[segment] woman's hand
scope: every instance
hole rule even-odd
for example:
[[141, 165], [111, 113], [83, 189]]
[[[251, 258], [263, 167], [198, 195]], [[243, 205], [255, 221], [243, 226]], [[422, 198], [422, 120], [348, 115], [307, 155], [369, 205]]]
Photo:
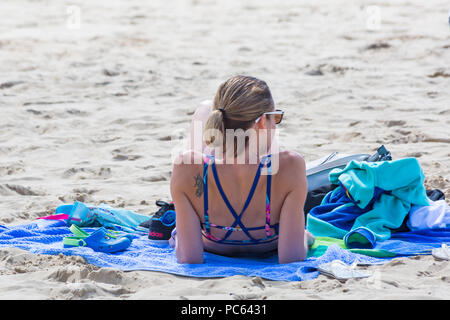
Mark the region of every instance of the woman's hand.
[[307, 244], [309, 248], [314, 244], [315, 240], [314, 236], [307, 230], [305, 230], [305, 236], [307, 240]]

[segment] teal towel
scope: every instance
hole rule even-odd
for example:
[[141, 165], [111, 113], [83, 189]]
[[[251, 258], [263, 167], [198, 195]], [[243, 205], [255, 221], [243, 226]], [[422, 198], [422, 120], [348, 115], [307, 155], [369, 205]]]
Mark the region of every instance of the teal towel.
[[67, 214], [68, 216], [67, 222], [70, 224], [74, 224], [80, 227], [104, 227], [114, 230], [140, 234], [148, 234], [148, 229], [138, 226], [151, 218], [148, 216], [133, 212], [129, 210], [110, 207], [104, 204], [101, 204], [97, 206], [86, 204], [77, 201], [73, 204], [67, 204], [61, 205], [56, 208], [55, 214]]
[[[377, 240], [382, 241], [390, 238], [392, 229], [400, 228], [412, 205], [429, 205], [424, 184], [425, 176], [416, 158], [405, 158], [399, 160], [374, 162], [352, 161], [343, 169], [335, 169], [330, 172], [329, 179], [332, 184], [341, 184], [348, 192], [354, 203], [349, 202], [346, 207], [355, 205], [362, 209], [370, 209], [360, 215], [356, 218], [350, 231], [363, 227], [372, 232]], [[308, 217], [308, 229], [315, 235], [344, 238], [349, 231], [340, 229], [328, 222], [322, 220], [318, 217]], [[368, 207], [374, 197], [376, 188], [385, 190], [373, 204], [372, 208]], [[347, 208], [340, 208], [344, 212]], [[349, 212], [353, 209], [349, 208]]]

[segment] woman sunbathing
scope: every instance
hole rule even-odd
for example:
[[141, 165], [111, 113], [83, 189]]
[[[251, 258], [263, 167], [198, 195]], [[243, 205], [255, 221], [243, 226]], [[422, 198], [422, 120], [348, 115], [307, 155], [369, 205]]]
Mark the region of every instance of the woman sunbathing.
[[[180, 263], [203, 263], [203, 250], [223, 255], [258, 254], [272, 253], [278, 249], [279, 264], [305, 260], [309, 244], [314, 241], [312, 235], [305, 231], [303, 208], [307, 192], [307, 187], [304, 158], [293, 152], [276, 150], [275, 127], [282, 121], [283, 111], [275, 109], [270, 90], [265, 82], [252, 77], [236, 76], [229, 79], [219, 87], [212, 105], [204, 104], [196, 111], [192, 124], [192, 150], [184, 153], [175, 160], [171, 181], [171, 193], [176, 209], [176, 226], [172, 241], [175, 245], [177, 258]], [[204, 142], [198, 142], [199, 147], [195, 147], [195, 129], [200, 127], [204, 134]]]

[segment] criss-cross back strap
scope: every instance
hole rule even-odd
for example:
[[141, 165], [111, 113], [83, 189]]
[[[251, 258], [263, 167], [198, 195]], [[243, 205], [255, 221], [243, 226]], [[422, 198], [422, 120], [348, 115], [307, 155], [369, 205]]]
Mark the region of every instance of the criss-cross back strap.
[[205, 160], [203, 173], [204, 181], [203, 180], [204, 189], [205, 229], [208, 235], [211, 235], [210, 230], [207, 189], [207, 170], [209, 161], [212, 160], [212, 170], [215, 181], [220, 194], [230, 212], [236, 220], [234, 222], [223, 239], [216, 239], [214, 240], [222, 241], [226, 240], [231, 234], [236, 226], [239, 225], [242, 231], [246, 234], [248, 238], [256, 242], [261, 241], [253, 238], [248, 231], [248, 229], [243, 224], [241, 220], [243, 214], [250, 203], [261, 175], [261, 170], [267, 163], [268, 172], [267, 179], [266, 206], [266, 222], [265, 226], [266, 234], [269, 238], [270, 234], [270, 200], [271, 178], [271, 168], [270, 155], [263, 157], [258, 167], [252, 186], [242, 210], [238, 215], [231, 205], [222, 188], [217, 172], [213, 156], [208, 156], [207, 162]]

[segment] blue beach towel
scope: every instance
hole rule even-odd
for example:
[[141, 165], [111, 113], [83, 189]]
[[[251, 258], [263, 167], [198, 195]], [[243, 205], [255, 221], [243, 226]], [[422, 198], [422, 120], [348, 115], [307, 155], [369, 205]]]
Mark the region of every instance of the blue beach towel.
[[[309, 257], [305, 261], [286, 264], [278, 264], [277, 255], [261, 259], [227, 257], [205, 252], [204, 257], [205, 263], [200, 265], [187, 265], [177, 263], [175, 252], [167, 243], [148, 240], [147, 236], [135, 235], [131, 245], [127, 250], [111, 254], [93, 251], [91, 248], [81, 247], [63, 248], [62, 239], [66, 236], [72, 235], [68, 225], [64, 221], [46, 220], [38, 220], [29, 224], [14, 226], [0, 226], [0, 247], [17, 247], [38, 254], [44, 254], [57, 255], [61, 253], [65, 255], [77, 255], [85, 258], [87, 262], [100, 267], [108, 267], [115, 268], [125, 271], [134, 271], [141, 270], [156, 271], [191, 277], [208, 278], [226, 277], [235, 275], [256, 276], [270, 280], [287, 281], [296, 281], [313, 279], [318, 276], [317, 265], [339, 259], [347, 263], [352, 263], [357, 259], [361, 262], [369, 264], [376, 264], [387, 261], [389, 259], [381, 259], [353, 253], [334, 245], [330, 246], [321, 257]], [[84, 228], [87, 232], [93, 232], [96, 228]]]
[[431, 254], [431, 250], [434, 248], [441, 247], [442, 244], [450, 245], [450, 228], [437, 228], [435, 229], [426, 229], [414, 231], [392, 233], [390, 240], [377, 242], [377, 243], [374, 249], [385, 250], [398, 254], [399, 256], [414, 255]]
[[[77, 255], [85, 258], [87, 262], [100, 267], [109, 267], [127, 271], [134, 271], [141, 270], [156, 271], [185, 276], [204, 278], [226, 277], [235, 275], [256, 276], [270, 280], [287, 281], [297, 281], [315, 279], [318, 275], [317, 266], [338, 259], [348, 264], [352, 263], [356, 260], [362, 263], [375, 264], [387, 262], [390, 258], [376, 258], [351, 252], [336, 245], [329, 246], [323, 255], [318, 257], [310, 256], [305, 261], [286, 264], [278, 264], [276, 255], [262, 259], [227, 257], [204, 252], [205, 263], [200, 265], [185, 265], [177, 263], [174, 249], [170, 247], [168, 243], [148, 240], [147, 236], [135, 235], [131, 245], [127, 250], [112, 254], [96, 252], [89, 248], [83, 247], [64, 248], [62, 242], [64, 237], [72, 234], [68, 226], [64, 221], [46, 220], [37, 220], [28, 224], [13, 226], [0, 226], [0, 247], [17, 247], [38, 254], [63, 255]], [[394, 234], [390, 240], [378, 242], [375, 249], [388, 250], [402, 256], [430, 253], [431, 248], [440, 247], [442, 243], [450, 244], [450, 229], [436, 229], [417, 232], [410, 232]], [[83, 228], [89, 232], [93, 232], [96, 228]]]

